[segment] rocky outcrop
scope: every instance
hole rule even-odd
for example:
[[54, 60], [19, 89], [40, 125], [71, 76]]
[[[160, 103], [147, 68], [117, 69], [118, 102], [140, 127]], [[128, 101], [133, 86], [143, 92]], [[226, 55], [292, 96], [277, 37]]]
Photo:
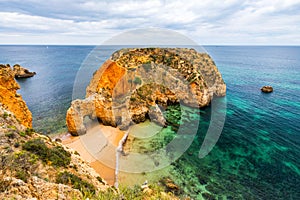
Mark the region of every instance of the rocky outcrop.
[[[0, 68], [0, 160], [0, 199], [83, 199], [83, 192], [98, 192], [106, 190], [109, 187], [89, 165], [89, 164], [82, 160], [81, 157], [72, 150], [68, 149], [56, 142], [54, 142], [48, 137], [35, 133], [31, 126], [32, 121], [31, 114], [21, 96], [15, 92], [20, 88], [14, 78], [14, 72], [8, 65], [1, 65]], [[81, 187], [86, 189], [82, 191]]]
[[74, 135], [82, 134], [86, 132], [83, 120], [87, 116], [93, 119], [97, 118], [102, 123], [106, 125], [117, 126], [124, 130], [132, 124], [142, 122], [149, 118], [162, 126], [166, 124], [163, 115], [163, 111], [168, 105], [181, 103], [189, 106], [198, 107], [208, 106], [214, 95], [223, 97], [226, 93], [226, 86], [221, 75], [212, 59], [205, 53], [198, 53], [194, 49], [180, 48], [141, 48], [139, 49], [122, 49], [114, 53], [95, 73], [86, 91], [86, 99], [73, 101], [67, 113], [66, 119], [69, 132]]
[[26, 127], [31, 128], [32, 126], [32, 115], [20, 94], [17, 93], [17, 91], [20, 87], [18, 83], [15, 81], [14, 76], [15, 78], [15, 73], [9, 66], [5, 65], [0, 65], [0, 102], [3, 106], [6, 109], [12, 112], [16, 117], [19, 122]]
[[31, 72], [27, 69], [23, 67], [18, 64], [16, 64], [13, 66], [13, 70], [15, 74], [15, 78], [29, 78], [34, 76], [35, 74], [36, 76], [36, 72]]
[[94, 193], [105, 192], [109, 187], [105, 181], [101, 179], [97, 173], [75, 151], [67, 148], [45, 136], [39, 134], [19, 123], [17, 118], [11, 111], [6, 110], [4, 106], [0, 104], [0, 169], [0, 199], [39, 199], [43, 200], [58, 199], [82, 199], [86, 192]]
[[[99, 175], [87, 162], [82, 159], [79, 153], [62, 145], [59, 141], [53, 140], [49, 137], [37, 133], [31, 128], [26, 127], [16, 115], [13, 111], [7, 109], [8, 106], [1, 101], [0, 104], [0, 193], [0, 199], [16, 199], [20, 200], [27, 199], [52, 200], [57, 199], [67, 200], [76, 199], [130, 199], [133, 191], [127, 196], [128, 187], [126, 192], [121, 192], [110, 186]], [[1, 89], [6, 88], [8, 93], [11, 88], [19, 88], [15, 81], [12, 81], [12, 72], [6, 67], [0, 69], [1, 75]], [[162, 196], [166, 199], [179, 199], [162, 191], [158, 197], [156, 193], [162, 190], [144, 194], [141, 198], [161, 198]], [[14, 107], [23, 106], [28, 110], [24, 101], [22, 101], [25, 105], [16, 103]], [[5, 98], [5, 95], [0, 98]]]
[[265, 93], [269, 93], [273, 92], [273, 87], [271, 86], [263, 86], [261, 89], [261, 91]]

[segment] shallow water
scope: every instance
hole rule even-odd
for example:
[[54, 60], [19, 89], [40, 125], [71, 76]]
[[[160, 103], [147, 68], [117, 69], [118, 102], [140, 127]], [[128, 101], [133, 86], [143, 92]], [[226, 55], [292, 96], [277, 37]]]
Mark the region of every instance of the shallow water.
[[[239, 199], [299, 199], [300, 171], [300, 80], [300, 47], [252, 46], [208, 46], [206, 49], [217, 65], [227, 85], [227, 101], [226, 119], [222, 133], [215, 147], [206, 157], [199, 159], [199, 149], [205, 136], [210, 123], [211, 111], [209, 107], [201, 111], [200, 125], [197, 134], [188, 150], [168, 168], [170, 175], [182, 190], [196, 199], [201, 199], [204, 192], [206, 197], [210, 195], [216, 198]], [[20, 92], [27, 103], [33, 114], [33, 124], [35, 129], [44, 133], [66, 131], [65, 122], [65, 113], [71, 102], [73, 85], [76, 74], [85, 58], [94, 47], [88, 46], [43, 46], [0, 46], [0, 63], [20, 64], [38, 73], [34, 78], [19, 81], [22, 88]], [[103, 61], [109, 57], [112, 51], [119, 47], [104, 47], [98, 50], [101, 56], [95, 58], [95, 63], [85, 70], [91, 76]], [[154, 144], [160, 144], [159, 149], [167, 144], [177, 133], [169, 126], [161, 135], [165, 138]], [[270, 94], [261, 93], [260, 88], [265, 85], [270, 85], [274, 86], [274, 92]], [[183, 116], [182, 121], [190, 125], [195, 118], [196, 113]], [[87, 81], [81, 84], [83, 89], [89, 81]], [[145, 148], [157, 148], [153, 146]]]

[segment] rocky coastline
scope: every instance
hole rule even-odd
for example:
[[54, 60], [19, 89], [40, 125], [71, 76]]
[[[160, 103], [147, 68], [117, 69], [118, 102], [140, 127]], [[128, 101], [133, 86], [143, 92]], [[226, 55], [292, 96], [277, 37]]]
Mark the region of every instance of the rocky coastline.
[[17, 90], [21, 88], [20, 87], [19, 85], [15, 80], [15, 72], [11, 68], [9, 65], [0, 65], [0, 103], [1, 101], [3, 107], [8, 110], [12, 112], [20, 122], [20, 123], [26, 127], [31, 128], [32, 126], [32, 115], [27, 106], [21, 95], [17, 93]]
[[23, 67], [18, 64], [16, 64], [13, 66], [13, 70], [15, 74], [15, 78], [29, 78], [34, 76], [35, 74], [36, 76], [36, 72], [31, 72], [27, 69]]
[[138, 48], [136, 49], [122, 49], [113, 53], [111, 57], [95, 72], [91, 81], [86, 90], [86, 98], [82, 100], [78, 99], [73, 101], [70, 108], [68, 109], [66, 119], [68, 130], [73, 136], [85, 134], [86, 128], [83, 121], [85, 117], [99, 120], [102, 124], [120, 128], [125, 131], [131, 124], [144, 122], [147, 118], [163, 126], [167, 125], [163, 115], [163, 111], [168, 105], [181, 104], [199, 108], [208, 106], [214, 96], [225, 96], [226, 92], [226, 86], [215, 64], [208, 54], [204, 53], [198, 53], [195, 49], [179, 48]]
[[89, 162], [76, 151], [62, 144], [60, 139], [52, 139], [49, 137], [35, 132], [32, 128], [32, 120], [31, 113], [21, 96], [16, 92], [20, 88], [15, 79], [14, 72], [10, 67], [5, 65], [0, 67], [0, 164], [0, 199], [34, 199], [49, 200], [60, 199], [64, 200], [79, 199], [131, 199], [132, 195], [139, 198], [170, 199], [179, 199], [173, 195], [165, 193], [163, 188], [158, 189], [157, 186], [148, 185], [147, 188], [132, 189], [127, 187], [121, 190], [119, 190], [111, 186], [91, 167], [92, 163]]
[[[0, 160], [0, 199], [70, 199], [75, 198], [79, 199], [83, 198], [85, 192], [92, 193], [96, 193], [103, 192], [110, 188], [90, 166], [75, 151], [65, 147], [58, 142], [53, 141], [51, 138], [37, 133], [32, 129], [32, 118], [31, 113], [23, 99], [16, 91], [20, 88], [18, 84], [15, 80], [14, 71], [8, 66], [1, 66], [0, 71], [0, 148], [1, 155]], [[69, 178], [73, 180], [69, 184], [68, 180]]]
[[[15, 64], [12, 68], [13, 74], [14, 72], [14, 76], [16, 79], [23, 78], [29, 78], [34, 76], [35, 74], [36, 76], [36, 72], [31, 72], [27, 69], [18, 64]], [[0, 68], [10, 68], [12, 67], [8, 64], [0, 64]]]

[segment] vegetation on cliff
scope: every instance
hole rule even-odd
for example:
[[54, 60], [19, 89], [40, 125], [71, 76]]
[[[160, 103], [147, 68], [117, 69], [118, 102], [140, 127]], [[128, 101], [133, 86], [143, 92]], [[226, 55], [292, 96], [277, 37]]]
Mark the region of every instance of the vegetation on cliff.
[[43, 200], [60, 199], [101, 199], [99, 200], [113, 199], [178, 199], [174, 195], [165, 193], [162, 188], [155, 185], [147, 187], [147, 191], [139, 186], [134, 188], [122, 187], [118, 190], [108, 185], [80, 156], [77, 152], [68, 148], [46, 136], [36, 133], [31, 127], [31, 115], [25, 103], [20, 96], [15, 93], [19, 87], [14, 78], [12, 71], [9, 67], [5, 66], [0, 68], [0, 91], [3, 92], [0, 97], [0, 199], [39, 199]]
[[[1, 126], [0, 137], [0, 150], [1, 154], [0, 161], [0, 178], [1, 182], [0, 195], [0, 199], [9, 198], [23, 198], [55, 199], [59, 197], [62, 199], [70, 199], [75, 198], [80, 199], [87, 194], [97, 194], [105, 191], [109, 186], [104, 182], [97, 179], [99, 175], [85, 162], [73, 150], [67, 149], [59, 143], [53, 141], [49, 138], [34, 132], [34, 130], [27, 128], [20, 124], [14, 115], [9, 111], [5, 110], [1, 104], [0, 109], [0, 122]], [[64, 171], [72, 176], [75, 182], [57, 181], [61, 175], [60, 171]], [[80, 190], [88, 184], [93, 185], [95, 189], [91, 191]]]
[[55, 182], [59, 174], [63, 169], [74, 176], [79, 178], [75, 180], [84, 180], [93, 185], [96, 189], [95, 194], [105, 190], [110, 187], [105, 182], [97, 180], [98, 174], [72, 150], [66, 148], [57, 142], [53, 142], [50, 138], [36, 133], [32, 128], [32, 121], [31, 114], [26, 104], [22, 98], [16, 91], [20, 88], [14, 78], [14, 71], [8, 66], [1, 65], [0, 68], [0, 157], [0, 199], [25, 199], [29, 198], [48, 199], [70, 199], [75, 198], [80, 199], [85, 195], [82, 191], [78, 190], [71, 184], [60, 184]]
[[223, 97], [226, 93], [226, 86], [215, 64], [208, 54], [204, 53], [199, 53], [193, 49], [179, 48], [140, 48], [138, 49], [122, 49], [114, 53], [95, 73], [86, 91], [86, 98], [83, 100], [77, 100], [73, 101], [67, 113], [66, 119], [69, 132], [74, 135], [84, 134], [86, 131], [83, 120], [86, 115], [92, 119], [98, 119], [102, 124], [127, 129], [131, 124], [142, 122], [149, 118], [159, 124], [164, 125], [165, 121], [160, 106], [165, 107], [169, 105], [177, 104], [181, 103], [193, 107], [203, 107], [209, 104], [214, 95]]

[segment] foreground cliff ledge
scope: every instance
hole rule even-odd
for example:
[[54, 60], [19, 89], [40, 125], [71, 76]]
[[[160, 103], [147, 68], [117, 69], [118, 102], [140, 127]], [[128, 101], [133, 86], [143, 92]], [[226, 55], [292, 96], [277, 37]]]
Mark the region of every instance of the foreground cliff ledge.
[[166, 125], [161, 108], [165, 108], [169, 105], [174, 104], [182, 104], [194, 107], [203, 107], [209, 105], [214, 96], [224, 96], [226, 93], [226, 86], [214, 62], [207, 53], [198, 53], [195, 49], [179, 48], [128, 48], [117, 51], [95, 72], [91, 81], [86, 90], [86, 98], [82, 100], [74, 100], [67, 112], [66, 120], [69, 132], [73, 135], [85, 134], [86, 130], [84, 123], [84, 118], [97, 119], [103, 124], [126, 129], [133, 123], [139, 123], [149, 119], [163, 126]]
[[67, 148], [45, 136], [36, 133], [32, 128], [32, 122], [31, 113], [21, 96], [15, 92], [20, 88], [15, 80], [14, 71], [8, 66], [0, 66], [0, 164], [0, 199], [62, 199], [81, 199], [87, 194], [101, 194], [109, 188], [105, 181], [101, 179], [97, 173], [74, 151]]

